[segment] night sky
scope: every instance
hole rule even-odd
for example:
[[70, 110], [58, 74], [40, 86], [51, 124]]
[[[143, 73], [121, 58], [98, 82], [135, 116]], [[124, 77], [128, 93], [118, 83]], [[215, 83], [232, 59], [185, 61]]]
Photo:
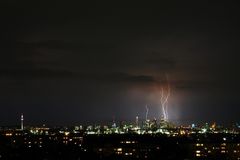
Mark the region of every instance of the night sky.
[[134, 120], [137, 115], [143, 119], [145, 115], [145, 104], [149, 106], [149, 117], [159, 119], [161, 115], [160, 100], [160, 89], [167, 85], [166, 76], [171, 87], [171, 95], [169, 101], [169, 119], [178, 123], [209, 122], [217, 122], [225, 124], [240, 121], [240, 104], [239, 100], [240, 82], [239, 48], [240, 44], [239, 7], [230, 1], [214, 3], [196, 1], [153, 3], [146, 1], [126, 2], [121, 1], [107, 2], [100, 1], [85, 3], [78, 1], [53, 1], [49, 2], [37, 1], [1, 0], [0, 5], [0, 51], [1, 55], [0, 62], [0, 125], [14, 125], [19, 123], [20, 114], [24, 112], [25, 124], [76, 124], [92, 122], [102, 122], [114, 119], [119, 120]]

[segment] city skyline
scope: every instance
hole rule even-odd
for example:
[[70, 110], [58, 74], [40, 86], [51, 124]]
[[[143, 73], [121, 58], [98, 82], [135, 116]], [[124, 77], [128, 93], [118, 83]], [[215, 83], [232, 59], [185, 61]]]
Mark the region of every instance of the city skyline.
[[[93, 3], [83, 2], [67, 3], [61, 0], [56, 2], [41, 3], [20, 1], [1, 1], [0, 17], [2, 20], [0, 28], [0, 109], [0, 126], [19, 124], [19, 116], [24, 113], [24, 121], [28, 124], [43, 124], [64, 125], [80, 123], [89, 123], [98, 121], [125, 120], [135, 120], [136, 115], [141, 119], [145, 119], [147, 106], [148, 117], [159, 119], [165, 114], [169, 121], [188, 124], [194, 123], [215, 122], [225, 124], [239, 122], [240, 104], [239, 100], [240, 78], [238, 71], [240, 67], [239, 58], [239, 26], [237, 22], [239, 15], [237, 6], [230, 2], [205, 3], [201, 2], [162, 2], [158, 4], [153, 4], [149, 2], [130, 2], [126, 4], [114, 2], [109, 3], [99, 2]], [[167, 91], [168, 84], [171, 88], [167, 108], [168, 113], [160, 106], [164, 104], [161, 99], [162, 93]]]

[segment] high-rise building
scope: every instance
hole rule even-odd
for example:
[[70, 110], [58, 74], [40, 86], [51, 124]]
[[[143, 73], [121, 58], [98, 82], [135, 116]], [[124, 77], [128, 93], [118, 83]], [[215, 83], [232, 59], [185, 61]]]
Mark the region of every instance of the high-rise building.
[[21, 130], [24, 130], [24, 122], [23, 124], [24, 118], [22, 113], [21, 116]]
[[137, 115], [136, 118], [136, 127], [139, 127], [139, 119]]

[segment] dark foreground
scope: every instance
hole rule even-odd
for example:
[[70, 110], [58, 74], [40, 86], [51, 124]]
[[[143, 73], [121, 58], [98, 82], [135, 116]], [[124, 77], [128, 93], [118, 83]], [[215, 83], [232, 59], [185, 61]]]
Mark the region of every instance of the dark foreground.
[[180, 160], [208, 159], [215, 160], [236, 160], [240, 159], [240, 136], [237, 134], [197, 134], [185, 136], [175, 136], [175, 137], [159, 134], [152, 135], [148, 134], [144, 135], [132, 134], [112, 134], [110, 135], [87, 135], [83, 136], [69, 135], [56, 136], [38, 135], [31, 136], [27, 135], [17, 136], [0, 136], [0, 159], [20, 159], [53, 160], [58, 159], [63, 160], [94, 159], [156, 159], [171, 160], [175, 159]]

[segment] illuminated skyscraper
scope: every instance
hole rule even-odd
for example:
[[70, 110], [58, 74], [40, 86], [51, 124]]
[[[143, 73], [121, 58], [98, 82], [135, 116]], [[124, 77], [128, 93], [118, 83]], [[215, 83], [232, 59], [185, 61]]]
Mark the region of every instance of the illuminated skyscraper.
[[23, 125], [24, 118], [22, 113], [21, 115], [21, 130], [25, 129], [24, 128], [24, 123]]
[[136, 127], [139, 127], [139, 119], [137, 115], [136, 118]]

